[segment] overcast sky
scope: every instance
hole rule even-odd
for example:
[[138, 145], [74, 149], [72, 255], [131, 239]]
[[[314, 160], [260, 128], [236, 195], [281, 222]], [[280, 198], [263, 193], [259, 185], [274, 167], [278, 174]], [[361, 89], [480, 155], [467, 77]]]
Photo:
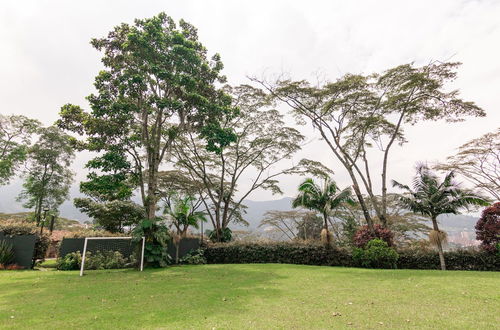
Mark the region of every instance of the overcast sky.
[[[123, 22], [132, 23], [133, 19], [150, 17], [164, 11], [177, 21], [182, 18], [198, 27], [200, 39], [210, 53], [220, 53], [225, 66], [224, 72], [232, 85], [247, 82], [246, 76], [286, 72], [296, 79], [309, 78], [319, 72], [327, 80], [333, 80], [346, 73], [371, 73], [409, 62], [425, 64], [432, 60], [462, 61], [457, 80], [449, 88], [460, 88], [463, 98], [473, 101], [486, 110], [488, 117], [471, 119], [457, 125], [438, 122], [420, 124], [407, 130], [409, 143], [401, 149], [396, 148], [391, 156], [389, 177], [405, 182], [411, 178], [416, 161], [442, 161], [460, 145], [498, 127], [500, 122], [500, 1], [461, 1], [457, 0], [407, 1], [171, 1], [15, 1], [3, 0], [0, 4], [0, 113], [5, 114], [22, 114], [36, 118], [48, 125], [56, 120], [61, 104], [72, 103], [87, 106], [85, 97], [93, 91], [93, 80], [101, 66], [99, 53], [89, 45], [90, 38], [105, 36], [114, 26]], [[337, 181], [344, 186], [350, 184], [346, 174], [309, 128], [302, 128], [312, 142], [294, 160], [304, 157], [320, 160], [335, 170]], [[300, 178], [282, 178], [285, 196], [293, 196]], [[74, 167], [80, 181], [86, 173], [80, 169], [86, 158], [82, 156], [76, 160]], [[250, 197], [256, 201], [281, 197], [259, 191]]]

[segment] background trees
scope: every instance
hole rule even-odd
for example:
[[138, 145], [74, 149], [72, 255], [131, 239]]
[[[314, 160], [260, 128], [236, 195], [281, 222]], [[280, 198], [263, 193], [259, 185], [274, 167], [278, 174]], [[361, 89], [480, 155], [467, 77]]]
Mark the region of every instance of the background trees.
[[[449, 92], [445, 90], [445, 84], [456, 77], [456, 69], [460, 63], [448, 63], [434, 62], [418, 68], [412, 64], [401, 65], [379, 73], [365, 76], [348, 74], [331, 83], [315, 86], [306, 81], [294, 81], [283, 79], [271, 84], [263, 80], [253, 79], [267, 89], [272, 96], [288, 105], [299, 118], [308, 120], [317, 130], [339, 162], [343, 165], [352, 181], [354, 192], [363, 211], [363, 215], [369, 227], [373, 229], [374, 223], [363, 196], [363, 191], [367, 194], [382, 225], [387, 227], [387, 186], [390, 152], [395, 144], [403, 145], [406, 141], [404, 131], [405, 126], [413, 125], [421, 121], [443, 119], [447, 121], [460, 121], [465, 116], [484, 116], [485, 112], [473, 103], [460, 99], [456, 90]], [[373, 163], [378, 163], [381, 169], [379, 185], [374, 182]], [[376, 186], [380, 186], [380, 193], [376, 193]], [[377, 158], [376, 149], [380, 152]], [[378, 201], [377, 195], [382, 196]]]
[[283, 211], [272, 210], [265, 213], [259, 225], [259, 226], [264, 228], [268, 227], [272, 228], [281, 234], [281, 238], [292, 240], [298, 239], [305, 240], [319, 240], [321, 231], [323, 227], [323, 220], [317, 216], [315, 212], [299, 210]]
[[476, 238], [482, 242], [481, 245], [482, 248], [488, 251], [493, 252], [499, 251], [500, 247], [499, 245], [500, 241], [500, 202], [498, 202], [483, 210], [482, 214], [475, 227], [476, 231]]
[[[174, 144], [178, 167], [188, 172], [192, 180], [199, 182], [202, 186], [199, 193], [207, 195], [203, 202], [218, 238], [222, 237], [222, 233], [230, 223], [240, 221], [244, 206], [241, 202], [257, 189], [269, 190], [274, 193], [281, 193], [278, 183], [277, 178], [285, 174], [300, 173], [304, 171], [325, 171], [319, 163], [303, 160], [296, 165], [278, 169], [274, 167], [278, 163], [291, 158], [293, 154], [301, 148], [304, 138], [296, 129], [286, 126], [280, 113], [274, 109], [265, 94], [260, 90], [247, 85], [243, 85], [230, 90], [234, 100], [234, 106], [240, 109], [239, 115], [222, 123], [222, 130], [233, 130], [236, 137], [235, 142], [221, 148], [220, 153], [212, 153], [204, 147], [202, 142], [196, 135], [188, 133]], [[247, 174], [251, 177], [244, 190], [238, 185]]]
[[122, 174], [131, 173], [138, 187], [147, 218], [152, 220], [156, 215], [158, 198], [156, 194], [160, 165], [169, 155], [173, 142], [186, 131], [202, 137], [207, 148], [212, 151], [217, 151], [234, 139], [230, 128], [222, 129], [219, 122], [226, 117], [232, 117], [236, 110], [231, 106], [231, 98], [215, 85], [225, 79], [220, 73], [223, 66], [217, 54], [208, 60], [206, 48], [199, 42], [196, 28], [181, 19], [178, 25], [166, 14], [162, 13], [155, 17], [136, 21], [133, 25], [122, 24], [114, 28], [106, 37], [92, 40], [93, 47], [103, 52], [102, 62], [106, 68], [97, 75], [94, 86], [98, 92], [88, 97], [91, 107], [90, 112], [85, 112], [79, 106], [68, 105], [62, 106], [59, 126], [87, 137], [86, 141], [81, 141], [77, 144], [80, 148], [98, 152], [110, 161], [117, 160], [121, 165], [110, 168], [104, 164], [94, 164], [104, 176], [120, 167]]
[[69, 168], [74, 157], [74, 151], [71, 145], [69, 136], [56, 127], [52, 126], [38, 130], [40, 135], [37, 141], [28, 151], [28, 161], [23, 188], [18, 199], [24, 202], [23, 206], [27, 208], [34, 208], [35, 219], [38, 225], [41, 219], [42, 210], [46, 208], [56, 212], [58, 208], [69, 196], [69, 189], [72, 182], [73, 173]]
[[0, 114], [0, 186], [3, 185], [8, 184], [10, 180], [16, 173], [20, 166], [26, 159], [29, 147], [31, 144], [31, 137], [36, 131], [41, 124], [39, 121], [22, 116], [10, 115], [8, 116]]
[[471, 183], [473, 187], [491, 196], [496, 200], [500, 200], [500, 128], [493, 132], [490, 132], [476, 139], [469, 141], [458, 148], [458, 152], [454, 155], [447, 158], [447, 162], [436, 166], [436, 170], [449, 171], [453, 171], [462, 176]]
[[442, 245], [443, 234], [438, 228], [437, 215], [449, 213], [456, 214], [463, 208], [474, 205], [481, 205], [485, 206], [489, 204], [485, 199], [469, 190], [461, 188], [458, 183], [454, 181], [454, 172], [448, 173], [442, 181], [424, 165], [417, 165], [417, 174], [413, 181], [413, 189], [408, 186], [393, 180], [393, 186], [397, 187], [407, 192], [409, 196], [402, 196], [400, 200], [403, 205], [414, 212], [417, 212], [430, 217], [433, 225], [433, 230], [430, 237], [434, 236], [438, 250], [442, 270], [446, 269]]

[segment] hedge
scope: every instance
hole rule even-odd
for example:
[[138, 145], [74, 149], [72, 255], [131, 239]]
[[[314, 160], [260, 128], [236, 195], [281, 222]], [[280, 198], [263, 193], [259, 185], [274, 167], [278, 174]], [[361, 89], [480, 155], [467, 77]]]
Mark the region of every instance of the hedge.
[[[205, 247], [205, 257], [208, 264], [243, 263], [277, 263], [333, 266], [356, 267], [357, 265], [353, 260], [350, 250], [335, 247], [327, 248], [321, 245], [290, 242], [270, 243], [234, 243], [225, 243], [211, 244]], [[471, 270], [500, 271], [500, 257], [486, 252], [474, 250], [460, 250], [444, 253], [448, 270]], [[438, 253], [433, 251], [405, 250], [399, 252], [399, 258], [397, 264], [397, 269], [440, 269]]]

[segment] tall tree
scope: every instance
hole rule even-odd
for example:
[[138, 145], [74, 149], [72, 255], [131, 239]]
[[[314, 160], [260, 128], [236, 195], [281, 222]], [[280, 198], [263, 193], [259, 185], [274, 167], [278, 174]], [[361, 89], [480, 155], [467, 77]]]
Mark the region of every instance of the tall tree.
[[441, 233], [438, 226], [437, 217], [441, 214], [458, 214], [460, 209], [475, 205], [481, 205], [485, 206], [489, 204], [487, 200], [471, 191], [461, 188], [459, 184], [454, 180], [455, 176], [454, 172], [449, 172], [441, 182], [435, 173], [432, 173], [426, 165], [417, 165], [417, 173], [413, 181], [413, 189], [396, 181], [392, 181], [393, 186], [404, 190], [408, 196], [402, 196], [400, 200], [403, 206], [417, 213], [430, 217], [432, 222], [442, 270], [446, 269], [441, 238]]
[[[203, 201], [216, 234], [219, 239], [230, 223], [241, 220], [242, 204], [243, 200], [258, 189], [268, 190], [274, 193], [281, 193], [277, 178], [283, 174], [301, 173], [301, 171], [315, 171], [323, 173], [326, 169], [316, 162], [303, 160], [297, 164], [286, 167], [283, 162], [292, 158], [293, 154], [301, 148], [304, 138], [300, 132], [293, 128], [285, 125], [282, 115], [275, 109], [261, 90], [247, 85], [243, 85], [230, 90], [234, 100], [234, 106], [240, 108], [240, 115], [224, 122], [222, 126], [224, 130], [234, 130], [236, 137], [236, 142], [222, 148], [220, 153], [211, 153], [204, 148], [202, 143], [194, 134], [187, 134], [185, 138], [178, 140], [175, 144], [175, 150], [177, 157], [177, 166], [188, 172], [192, 179], [203, 184], [200, 193], [207, 196]], [[245, 179], [245, 187], [239, 184]]]
[[[231, 106], [231, 97], [217, 87], [217, 83], [224, 82], [225, 78], [220, 73], [223, 67], [219, 54], [207, 59], [207, 51], [198, 39], [197, 28], [182, 20], [177, 24], [163, 12], [157, 16], [147, 19], [136, 19], [133, 25], [122, 24], [114, 28], [106, 37], [92, 40], [92, 46], [103, 53], [102, 62], [105, 68], [97, 75], [94, 86], [98, 92], [88, 97], [91, 108], [90, 112], [83, 111], [80, 107], [68, 104], [62, 107], [59, 126], [86, 136], [86, 140], [76, 143], [80, 148], [102, 153], [104, 157], [121, 162], [120, 166], [113, 166], [112, 170], [121, 167], [120, 174], [132, 172], [140, 192], [141, 199], [148, 219], [155, 219], [158, 199], [157, 191], [159, 166], [168, 159], [173, 142], [187, 131], [204, 139], [205, 147], [216, 153], [235, 138], [230, 129], [221, 129], [219, 121], [232, 116], [237, 110]], [[98, 172], [108, 176], [110, 167], [98, 166]]]
[[301, 183], [298, 189], [300, 194], [293, 200], [292, 205], [294, 208], [301, 207], [319, 212], [323, 218], [323, 230], [321, 234], [322, 238], [324, 238], [326, 244], [330, 244], [331, 234], [328, 228], [329, 218], [333, 214], [334, 210], [340, 207], [344, 204], [353, 204], [350, 187], [342, 190], [341, 190], [334, 181], [325, 176], [322, 186], [318, 184], [312, 179], [308, 178]]
[[[271, 95], [287, 104], [301, 120], [305, 119], [311, 122], [334, 155], [347, 171], [352, 181], [352, 186], [369, 227], [373, 230], [373, 220], [363, 196], [363, 190], [371, 200], [377, 216], [385, 227], [387, 224], [387, 186], [390, 152], [396, 144], [402, 145], [407, 142], [404, 134], [405, 127], [427, 120], [461, 121], [466, 116], [485, 116], [485, 112], [473, 103], [464, 101], [458, 97], [458, 91], [445, 91], [445, 84], [456, 77], [456, 69], [460, 63], [448, 63], [434, 62], [418, 68], [412, 64], [401, 65], [378, 74], [366, 75], [347, 74], [333, 82], [316, 87], [305, 81], [294, 81], [283, 79], [271, 84], [263, 80], [252, 79], [265, 87]], [[379, 186], [374, 181], [373, 168], [381, 168]], [[372, 149], [380, 151], [378, 159], [375, 152], [369, 152]], [[376, 193], [376, 186], [382, 187], [380, 193]], [[381, 196], [380, 200], [376, 199], [377, 194]]]
[[37, 128], [42, 125], [39, 121], [22, 116], [12, 115], [7, 116], [0, 114], [0, 186], [3, 185], [8, 184], [10, 180], [15, 174], [21, 164], [25, 161], [29, 147], [31, 144], [31, 135], [36, 132]]
[[462, 176], [472, 184], [477, 189], [492, 196], [495, 200], [500, 201], [500, 128], [493, 132], [490, 132], [476, 139], [470, 141], [459, 147], [458, 152], [454, 155], [447, 158], [447, 162], [436, 166], [435, 169], [443, 171], [453, 171]]
[[69, 189], [74, 175], [69, 168], [74, 157], [74, 150], [70, 141], [70, 136], [66, 134], [56, 127], [52, 126], [38, 130], [40, 135], [38, 141], [28, 150], [28, 161], [23, 189], [18, 198], [21, 201], [25, 201], [23, 206], [27, 208], [34, 208], [35, 218], [38, 225], [41, 219], [42, 211], [45, 207], [55, 212], [59, 207], [69, 196]]

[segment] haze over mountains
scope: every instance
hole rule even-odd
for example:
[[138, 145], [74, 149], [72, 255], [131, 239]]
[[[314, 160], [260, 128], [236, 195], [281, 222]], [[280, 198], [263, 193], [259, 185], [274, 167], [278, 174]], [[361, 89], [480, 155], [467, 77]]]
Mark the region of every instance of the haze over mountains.
[[[233, 229], [254, 231], [259, 229], [258, 227], [265, 212], [272, 210], [278, 210], [282, 211], [291, 210], [291, 196], [275, 200], [259, 201], [245, 200], [244, 203], [247, 207], [244, 218], [250, 223], [248, 227], [238, 225], [232, 226]], [[438, 219], [442, 228], [450, 234], [462, 232], [474, 232], [474, 227], [479, 216], [464, 215], [453, 215], [441, 215]], [[14, 213], [27, 211], [16, 199], [21, 189], [21, 182], [16, 182], [7, 186], [0, 187], [0, 213]], [[69, 219], [74, 219], [82, 222], [90, 220], [88, 216], [80, 212], [73, 206], [72, 199], [65, 202], [60, 208], [60, 215]], [[81, 196], [76, 186], [73, 186], [71, 193], [72, 198]], [[208, 228], [212, 227], [207, 223]]]

